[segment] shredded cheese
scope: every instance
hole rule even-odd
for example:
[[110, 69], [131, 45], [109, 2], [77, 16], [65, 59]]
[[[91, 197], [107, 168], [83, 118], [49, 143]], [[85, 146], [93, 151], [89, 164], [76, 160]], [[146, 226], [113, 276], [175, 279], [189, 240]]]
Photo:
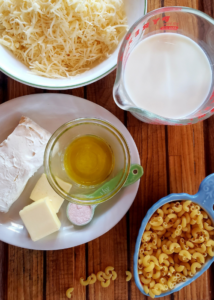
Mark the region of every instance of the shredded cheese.
[[11, 50], [17, 58], [30, 68], [33, 73], [39, 75], [52, 78], [70, 77], [81, 73], [89, 69], [109, 56], [117, 46], [127, 27], [127, 21], [124, 10], [123, 4], [123, 0], [0, 0], [0, 44], [5, 46]]

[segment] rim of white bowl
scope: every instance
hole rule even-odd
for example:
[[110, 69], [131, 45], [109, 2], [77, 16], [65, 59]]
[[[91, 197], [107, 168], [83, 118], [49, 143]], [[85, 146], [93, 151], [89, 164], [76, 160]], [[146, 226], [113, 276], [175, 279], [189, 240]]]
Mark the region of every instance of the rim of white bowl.
[[[60, 90], [76, 88], [88, 85], [89, 84], [99, 80], [100, 79], [104, 77], [110, 73], [117, 67], [117, 62], [115, 65], [105, 72], [101, 74], [97, 77], [92, 79], [78, 84], [74, 84], [65, 86], [57, 86], [53, 87], [49, 86], [36, 84], [20, 79], [15, 76], [14, 76], [6, 71], [1, 67], [0, 66], [0, 71], [1, 71], [8, 76], [13, 79], [21, 83], [38, 88], [52, 90]], [[144, 16], [147, 12], [147, 0], [144, 0]], [[119, 54], [119, 51], [118, 52]]]

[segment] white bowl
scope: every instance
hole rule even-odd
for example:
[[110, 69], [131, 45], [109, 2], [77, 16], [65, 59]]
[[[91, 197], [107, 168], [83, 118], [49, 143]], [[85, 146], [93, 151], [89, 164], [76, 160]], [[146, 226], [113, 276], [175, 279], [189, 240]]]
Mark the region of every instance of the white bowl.
[[[88, 71], [76, 76], [68, 78], [62, 79], [53, 79], [40, 76], [36, 75], [30, 73], [29, 68], [15, 58], [13, 54], [7, 49], [3, 46], [0, 45], [0, 70], [7, 75], [15, 80], [30, 86], [33, 86], [38, 88], [54, 90], [59, 90], [75, 88], [83, 86], [89, 84], [98, 80], [110, 73], [114, 68], [116, 68], [118, 52], [119, 52], [120, 44], [111, 56], [107, 59], [95, 67]], [[132, 24], [145, 14], [147, 10], [147, 0], [125, 0], [125, 6], [126, 12], [128, 19], [128, 27], [130, 28]]]

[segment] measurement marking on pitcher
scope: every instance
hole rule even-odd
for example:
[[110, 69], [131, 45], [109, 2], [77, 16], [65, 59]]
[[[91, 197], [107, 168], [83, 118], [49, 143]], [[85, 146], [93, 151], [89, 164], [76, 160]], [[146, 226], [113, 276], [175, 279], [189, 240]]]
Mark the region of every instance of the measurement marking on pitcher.
[[159, 29], [161, 30], [178, 30], [178, 26], [164, 26]]

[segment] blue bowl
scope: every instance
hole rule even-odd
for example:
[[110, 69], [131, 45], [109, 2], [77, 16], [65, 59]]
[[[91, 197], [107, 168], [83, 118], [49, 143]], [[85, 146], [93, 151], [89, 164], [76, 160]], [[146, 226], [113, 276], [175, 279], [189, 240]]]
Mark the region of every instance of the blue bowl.
[[[195, 203], [199, 204], [202, 209], [207, 212], [214, 225], [214, 174], [211, 174], [203, 180], [200, 186], [198, 193], [194, 195], [190, 195], [185, 193], [175, 194], [177, 193], [171, 194], [161, 199], [150, 208], [142, 222], [138, 235], [135, 248], [134, 259], [134, 276], [135, 282], [140, 291], [145, 295], [148, 296], [143, 289], [139, 278], [138, 271], [138, 256], [141, 243], [141, 239], [146, 226], [149, 220], [155, 211], [159, 208], [165, 204], [169, 202], [183, 200], [190, 200]], [[175, 288], [165, 293], [163, 293], [159, 296], [155, 296], [155, 298], [158, 298], [166, 296], [178, 291], [184, 287], [191, 283], [204, 273], [210, 266], [214, 261], [214, 257], [209, 257], [206, 262], [201, 269], [201, 270], [196, 273], [192, 278], [188, 278], [186, 282], [177, 284]]]

